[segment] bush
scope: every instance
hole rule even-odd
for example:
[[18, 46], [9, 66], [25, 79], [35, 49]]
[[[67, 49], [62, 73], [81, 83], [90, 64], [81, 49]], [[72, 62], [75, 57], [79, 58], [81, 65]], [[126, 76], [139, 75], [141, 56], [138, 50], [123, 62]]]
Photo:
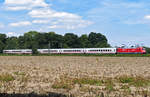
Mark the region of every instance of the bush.
[[14, 77], [12, 75], [8, 74], [1, 74], [0, 77], [0, 81], [7, 82], [15, 80], [14, 79]]
[[130, 83], [134, 81], [134, 78], [133, 77], [125, 76], [121, 76], [119, 79], [120, 82], [123, 83]]
[[146, 53], [150, 54], [150, 48], [149, 47], [145, 47], [146, 51]]
[[39, 52], [38, 53], [37, 48], [33, 47], [32, 50], [32, 54], [38, 54]]

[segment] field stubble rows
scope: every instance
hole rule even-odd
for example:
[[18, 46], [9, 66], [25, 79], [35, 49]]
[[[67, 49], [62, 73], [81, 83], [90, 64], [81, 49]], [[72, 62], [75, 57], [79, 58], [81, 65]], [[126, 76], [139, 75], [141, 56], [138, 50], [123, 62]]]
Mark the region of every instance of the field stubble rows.
[[148, 92], [150, 92], [150, 58], [148, 57], [93, 57], [63, 56], [2, 56], [0, 59], [0, 92], [9, 94], [14, 93], [19, 93], [24, 94], [33, 92], [39, 94], [46, 94], [50, 92], [61, 93], [68, 95], [81, 96], [103, 96], [120, 97], [120, 95], [126, 97], [126, 96], [137, 97], [137, 96], [141, 97], [149, 95]]

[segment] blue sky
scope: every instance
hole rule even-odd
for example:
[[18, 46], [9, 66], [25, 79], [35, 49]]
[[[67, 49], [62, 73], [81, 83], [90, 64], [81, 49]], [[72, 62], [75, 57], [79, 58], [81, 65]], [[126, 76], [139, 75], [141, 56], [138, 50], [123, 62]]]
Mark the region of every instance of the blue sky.
[[18, 36], [23, 34], [28, 31], [33, 30], [44, 32], [54, 31], [59, 34], [64, 34], [69, 32], [74, 33], [79, 35], [84, 34], [88, 34], [91, 32], [99, 32], [105, 35], [108, 39], [110, 44], [115, 45], [128, 44], [126, 45], [133, 44], [143, 44], [150, 47], [150, 0], [0, 0], [0, 32], [8, 35], [9, 36]]

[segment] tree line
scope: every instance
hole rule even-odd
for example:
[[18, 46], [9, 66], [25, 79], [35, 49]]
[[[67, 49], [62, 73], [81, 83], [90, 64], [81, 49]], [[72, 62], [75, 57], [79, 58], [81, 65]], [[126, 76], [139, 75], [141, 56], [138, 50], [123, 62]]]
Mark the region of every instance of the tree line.
[[16, 36], [8, 37], [4, 34], [0, 34], [0, 52], [3, 53], [1, 52], [5, 49], [38, 49], [59, 48], [99, 48], [110, 47], [110, 46], [106, 37], [100, 33], [92, 32], [88, 35], [86, 34], [82, 34], [84, 35], [79, 36], [73, 33], [67, 33], [64, 35], [57, 34], [54, 32], [41, 33], [36, 31], [30, 31], [21, 36], [17, 37]]

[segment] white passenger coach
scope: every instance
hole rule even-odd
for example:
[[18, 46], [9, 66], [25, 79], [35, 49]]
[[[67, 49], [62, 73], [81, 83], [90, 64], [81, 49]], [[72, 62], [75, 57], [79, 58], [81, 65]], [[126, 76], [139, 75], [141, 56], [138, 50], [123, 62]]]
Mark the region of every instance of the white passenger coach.
[[32, 50], [30, 49], [17, 49], [13, 50], [3, 50], [3, 53], [10, 54], [31, 54], [32, 52]]
[[[115, 54], [116, 52], [116, 48], [74, 48], [70, 49], [38, 49], [38, 52], [42, 54], [50, 54], [48, 53], [53, 54], [69, 54], [76, 53], [80, 53], [83, 54], [81, 53], [85, 54], [87, 53], [92, 54]], [[32, 54], [32, 50], [30, 49], [20, 49], [18, 50], [3, 50], [3, 53], [10, 54]]]

